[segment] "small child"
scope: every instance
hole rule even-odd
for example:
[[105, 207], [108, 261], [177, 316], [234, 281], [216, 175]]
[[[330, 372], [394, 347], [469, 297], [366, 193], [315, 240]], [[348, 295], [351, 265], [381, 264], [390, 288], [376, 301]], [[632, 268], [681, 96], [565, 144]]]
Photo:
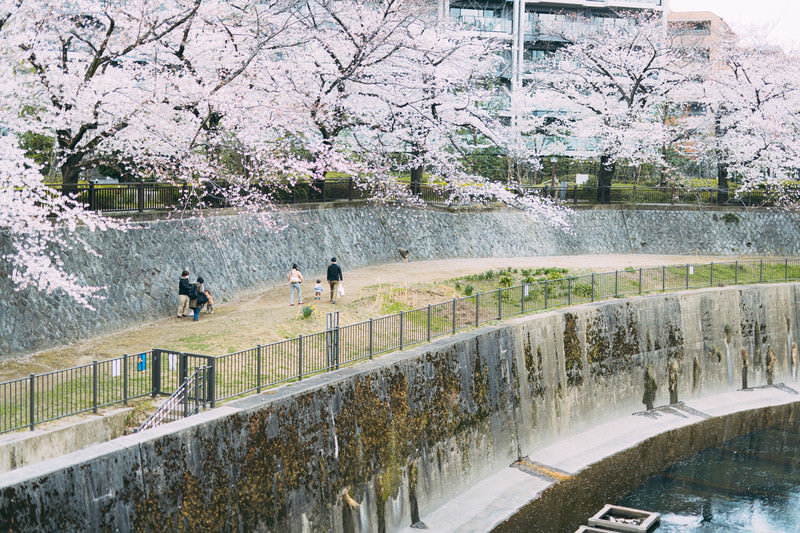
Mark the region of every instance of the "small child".
[[321, 297], [323, 290], [320, 279], [318, 279], [315, 286], [314, 287], [314, 299], [319, 300], [321, 299]]
[[213, 304], [213, 298], [209, 290], [205, 290], [205, 294], [208, 300], [207, 299], [206, 307], [207, 313], [212, 314], [214, 313]]

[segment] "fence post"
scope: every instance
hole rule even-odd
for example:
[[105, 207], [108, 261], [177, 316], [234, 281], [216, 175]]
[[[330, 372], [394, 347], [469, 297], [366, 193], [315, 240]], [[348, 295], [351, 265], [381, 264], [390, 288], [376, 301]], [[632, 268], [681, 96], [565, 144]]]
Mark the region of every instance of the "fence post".
[[523, 283], [521, 286], [521, 314], [525, 314], [525, 293], [528, 287], [528, 283]]
[[123, 404], [127, 406], [128, 404], [128, 389], [129, 385], [128, 366], [128, 354], [124, 354], [122, 359], [123, 371]]
[[738, 285], [738, 260], [736, 260], [735, 263], [735, 285]]
[[475, 322], [476, 328], [479, 324], [479, 299], [480, 293], [476, 293], [475, 296]]
[[402, 310], [399, 314], [400, 325], [399, 330], [399, 348], [402, 352], [403, 346], [403, 337], [404, 313]]
[[183, 401], [183, 418], [187, 417], [189, 413], [189, 381], [188, 376], [183, 379], [182, 384], [184, 388]]
[[618, 277], [619, 271], [617, 270], [615, 270], [615, 286], [614, 297], [617, 298], [619, 297], [618, 292]]
[[502, 320], [502, 288], [498, 288], [497, 292], [498, 310], [498, 320]]
[[333, 355], [333, 316], [330, 312], [326, 314], [326, 323], [325, 340], [326, 362], [326, 369], [330, 370], [329, 369], [333, 367], [334, 360]]
[[715, 263], [711, 262], [710, 267], [710, 287], [713, 287], [713, 282], [714, 268], [714, 264]]
[[93, 413], [96, 414], [98, 407], [97, 408], [98, 402], [98, 363], [95, 359], [92, 366], [93, 370]]
[[324, 204], [327, 200], [326, 191], [326, 179], [323, 177], [321, 184], [322, 194], [322, 201]]
[[430, 342], [431, 340], [431, 306], [432, 305], [428, 304], [427, 309], [427, 341]]
[[143, 213], [144, 209], [144, 183], [140, 181], [137, 185], [137, 201], [138, 211]]
[[298, 337], [298, 381], [302, 381], [303, 373], [303, 336], [301, 333]]
[[665, 284], [666, 274], [666, 266], [662, 266], [662, 292], [665, 292], [666, 288]]
[[642, 269], [640, 266], [639, 273], [639, 294], [641, 295], [643, 291], [642, 284], [643, 278], [642, 273]]
[[785, 258], [785, 281], [788, 281], [788, 258]]
[[216, 364], [216, 358], [211, 356], [208, 360], [209, 364], [208, 385], [208, 395], [210, 403], [212, 409], [216, 407], [216, 393], [215, 386]]
[[374, 351], [373, 350], [373, 332], [374, 324], [373, 326], [374, 321], [372, 317], [369, 320], [369, 359], [372, 359]]
[[689, 289], [689, 274], [690, 268], [689, 264], [686, 264], [685, 271], [686, 285], [686, 289]]
[[151, 366], [152, 388], [152, 397], [155, 398], [160, 392], [161, 385], [160, 381], [161, 357], [161, 349], [152, 349], [153, 357]]
[[181, 352], [179, 355], [179, 362], [178, 360], [179, 368], [179, 375], [178, 386], [183, 383], [187, 376], [187, 367], [188, 357], [185, 353]]
[[593, 272], [591, 275], [591, 301], [594, 302], [595, 296], [595, 275]]
[[453, 297], [452, 306], [452, 332], [454, 336], [456, 332], [456, 317], [457, 303], [457, 299]]
[[548, 281], [550, 280], [545, 279], [544, 284], [544, 309], [546, 310], [548, 307]]
[[96, 208], [96, 204], [95, 193], [96, 195], [95, 185], [92, 181], [89, 184], [89, 189], [88, 193], [89, 197], [89, 210], [93, 212]]
[[568, 306], [572, 305], [571, 304], [572, 281], [572, 277], [569, 277], [568, 280]]
[[352, 196], [353, 180], [351, 176], [349, 179], [348, 177], [348, 201], [352, 201]]
[[763, 259], [761, 259], [760, 262], [760, 271], [759, 282], [763, 282]]
[[29, 379], [29, 418], [30, 430], [34, 432], [35, 418], [35, 374], [31, 372]]
[[262, 345], [258, 343], [257, 348], [257, 362], [256, 360], [257, 366], [256, 387], [257, 393], [261, 393], [261, 385], [262, 363]]
[[334, 333], [334, 347], [335, 367], [338, 371], [340, 360], [340, 347], [339, 343], [340, 337], [339, 316], [339, 312], [337, 310], [334, 314], [334, 326], [335, 324]]
[[577, 205], [578, 201], [578, 188], [577, 183], [574, 187], [573, 192], [573, 204], [576, 205]]

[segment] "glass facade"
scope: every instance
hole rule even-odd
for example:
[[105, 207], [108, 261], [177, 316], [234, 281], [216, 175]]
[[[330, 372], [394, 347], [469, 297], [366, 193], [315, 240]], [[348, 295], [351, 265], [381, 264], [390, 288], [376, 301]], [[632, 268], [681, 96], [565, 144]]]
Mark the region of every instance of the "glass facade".
[[450, 18], [467, 28], [476, 31], [512, 33], [512, 23], [510, 11], [504, 14], [503, 9], [496, 8], [450, 7]]

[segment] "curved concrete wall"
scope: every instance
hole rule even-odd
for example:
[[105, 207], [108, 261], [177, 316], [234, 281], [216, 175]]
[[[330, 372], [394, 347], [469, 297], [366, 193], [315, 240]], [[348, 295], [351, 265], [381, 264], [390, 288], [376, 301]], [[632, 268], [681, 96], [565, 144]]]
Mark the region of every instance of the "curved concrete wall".
[[718, 254], [755, 254], [800, 255], [800, 217], [784, 211], [615, 210], [579, 210], [572, 213], [572, 229], [566, 232], [516, 211], [443, 211], [364, 206], [281, 212], [268, 219], [242, 216], [222, 216], [200, 219], [137, 222], [128, 232], [88, 233], [84, 238], [104, 256], [100, 259], [77, 248], [65, 254], [65, 265], [88, 285], [107, 287], [105, 300], [96, 302], [96, 312], [84, 309], [57, 292], [49, 295], [31, 289], [15, 292], [2, 262], [0, 268], [0, 358], [30, 352], [105, 333], [171, 315], [177, 303], [177, 281], [183, 267], [203, 276], [218, 297], [229, 298], [284, 281], [289, 266], [296, 261], [310, 274], [322, 273], [332, 254], [348, 269], [398, 260], [397, 248], [409, 249], [411, 260], [459, 257], [498, 257], [603, 253]]
[[10, 472], [0, 482], [0, 513], [3, 530], [236, 531], [338, 532], [399, 531], [477, 481], [542, 448], [620, 415], [642, 410], [646, 371], [650, 367], [656, 385], [654, 405], [669, 404], [670, 368], [674, 368], [674, 386], [680, 400], [740, 389], [743, 370], [741, 352], [747, 350], [749, 385], [795, 379], [790, 347], [798, 342], [800, 284], [783, 284], [713, 289], [592, 304], [530, 317], [444, 339], [407, 352], [397, 353], [236, 402], [153, 431], [127, 437], [55, 460]]

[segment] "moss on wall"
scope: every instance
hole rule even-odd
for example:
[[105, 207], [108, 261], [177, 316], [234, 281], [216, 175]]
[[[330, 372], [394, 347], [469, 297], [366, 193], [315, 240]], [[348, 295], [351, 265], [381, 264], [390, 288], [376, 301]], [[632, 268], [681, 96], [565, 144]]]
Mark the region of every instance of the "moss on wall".
[[577, 326], [577, 316], [571, 313], [564, 313], [563, 318], [563, 339], [567, 379], [567, 386], [579, 386], [583, 384], [583, 361], [582, 346], [584, 344], [578, 335]]

